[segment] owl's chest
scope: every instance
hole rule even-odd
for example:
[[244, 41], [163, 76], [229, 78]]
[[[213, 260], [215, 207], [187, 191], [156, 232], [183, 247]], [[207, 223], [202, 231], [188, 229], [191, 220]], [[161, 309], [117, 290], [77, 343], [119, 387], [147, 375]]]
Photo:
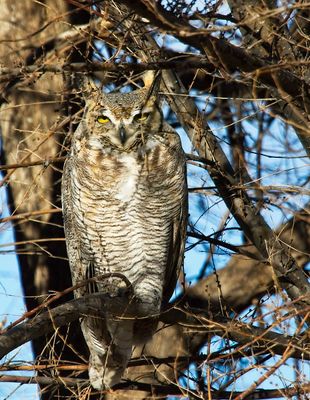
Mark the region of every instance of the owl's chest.
[[[151, 203], [152, 199], [158, 198], [160, 190], [165, 184], [167, 178], [161, 169], [164, 162], [164, 154], [158, 155], [163, 152], [158, 149], [154, 158], [154, 151], [142, 155], [135, 152], [104, 155], [98, 155], [95, 163], [88, 163], [86, 158], [74, 175], [73, 184], [77, 190], [80, 203], [82, 208], [87, 207], [109, 206], [113, 204], [123, 209], [130, 207], [130, 205], [146, 201], [146, 197]], [[83, 188], [82, 192], [78, 188]]]
[[108, 196], [113, 199], [122, 203], [126, 203], [134, 199], [139, 187], [139, 184], [143, 178], [144, 174], [143, 169], [143, 164], [136, 159], [138, 158], [132, 155], [125, 154], [118, 157], [114, 162], [118, 167], [111, 177], [112, 186], [109, 191]]

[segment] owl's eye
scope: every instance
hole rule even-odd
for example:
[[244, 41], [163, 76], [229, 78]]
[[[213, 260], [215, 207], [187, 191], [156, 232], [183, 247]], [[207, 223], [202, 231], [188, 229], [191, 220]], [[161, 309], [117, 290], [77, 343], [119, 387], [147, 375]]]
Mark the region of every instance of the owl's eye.
[[140, 113], [136, 115], [135, 115], [134, 119], [137, 121], [141, 122], [147, 120], [148, 116], [149, 118], [150, 113]]
[[97, 118], [97, 122], [99, 122], [101, 124], [105, 124], [109, 122], [111, 120], [107, 117], [102, 115]]

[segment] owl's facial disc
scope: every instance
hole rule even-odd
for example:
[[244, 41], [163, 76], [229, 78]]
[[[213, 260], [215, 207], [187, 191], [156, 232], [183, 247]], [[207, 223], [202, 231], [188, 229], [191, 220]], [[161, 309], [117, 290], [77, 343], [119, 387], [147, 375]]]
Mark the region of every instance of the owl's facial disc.
[[100, 136], [104, 141], [108, 140], [113, 145], [124, 150], [129, 148], [138, 140], [143, 136], [141, 135], [150, 129], [146, 129], [152, 122], [153, 110], [145, 109], [126, 110], [126, 113], [124, 109], [122, 117], [121, 114], [105, 108], [99, 108], [94, 114], [94, 118], [98, 129], [99, 140]]

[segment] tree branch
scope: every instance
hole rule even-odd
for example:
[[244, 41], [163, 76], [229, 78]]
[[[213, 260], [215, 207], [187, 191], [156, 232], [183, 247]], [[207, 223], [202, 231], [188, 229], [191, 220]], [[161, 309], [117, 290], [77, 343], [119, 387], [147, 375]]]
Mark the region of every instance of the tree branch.
[[[158, 385], [143, 383], [135, 381], [124, 381], [114, 387], [113, 390], [138, 391], [146, 391], [154, 394], [166, 396], [169, 395], [187, 395], [193, 398], [202, 399], [201, 392], [196, 391], [172, 384], [168, 385]], [[60, 386], [65, 385], [73, 388], [77, 387], [81, 388], [89, 386], [89, 381], [85, 379], [70, 378], [64, 377], [59, 378], [53, 377], [31, 377], [11, 375], [2, 375], [0, 378], [0, 382], [12, 382], [26, 384], [37, 383], [41, 386]], [[249, 400], [283, 398], [283, 396], [291, 396], [310, 393], [310, 384], [305, 384], [303, 385], [296, 385], [289, 388], [269, 389], [263, 389], [254, 391], [246, 397]], [[207, 393], [212, 396], [212, 399], [230, 399], [234, 396], [238, 396], [243, 394], [243, 392], [237, 391], [220, 391], [212, 390]], [[209, 398], [204, 396], [204, 399]], [[102, 391], [104, 394], [106, 391]]]
[[[301, 96], [302, 90], [306, 82], [285, 69], [290, 67], [289, 62], [284, 65], [271, 65], [269, 64], [240, 47], [233, 45], [226, 40], [211, 36], [211, 31], [206, 29], [204, 30], [195, 28], [184, 19], [180, 19], [172, 13], [166, 10], [161, 6], [148, 0], [117, 0], [117, 2], [125, 5], [142, 18], [147, 18], [151, 24], [166, 32], [170, 33], [185, 43], [198, 49], [204, 51], [205, 46], [209, 46], [213, 53], [215, 52], [222, 64], [228, 66], [234, 71], [253, 72], [253, 79], [258, 80], [277, 89], [277, 84], [273, 78], [272, 73], [276, 74], [277, 80], [293, 98]], [[310, 92], [310, 86], [306, 89]]]
[[[108, 312], [118, 318], [139, 318], [143, 312], [140, 305], [126, 296], [121, 297], [117, 296], [113, 297], [106, 293], [97, 293], [75, 299], [71, 301], [44, 312], [40, 313], [33, 318], [20, 324], [0, 335], [0, 359], [16, 348], [28, 341], [35, 339], [60, 327], [68, 324], [86, 315], [96, 318], [104, 318]], [[292, 357], [310, 359], [310, 352], [304, 347], [302, 338], [297, 339], [290, 337], [284, 337], [267, 329], [266, 330], [237, 322], [227, 320], [223, 322], [216, 322], [205, 317], [205, 313], [195, 309], [185, 310], [174, 307], [158, 316], [161, 321], [168, 325], [177, 323], [198, 331], [205, 331], [225, 337], [227, 337], [242, 344], [256, 343], [255, 348], [260, 351], [271, 351], [276, 354], [282, 354], [289, 344], [295, 348]]]
[[302, 127], [308, 125], [307, 111], [304, 104], [304, 97], [303, 93], [310, 93], [310, 87], [307, 81], [298, 77], [289, 70], [294, 65], [301, 65], [305, 60], [299, 60], [295, 62], [291, 62], [287, 60], [283, 63], [281, 60], [276, 64], [271, 64], [242, 48], [234, 45], [225, 39], [220, 39], [211, 35], [212, 30], [204, 29], [196, 29], [185, 20], [164, 9], [160, 4], [151, 2], [148, 0], [118, 0], [118, 2], [125, 5], [130, 9], [143, 18], [147, 18], [151, 24], [165, 32], [172, 34], [177, 38], [184, 43], [194, 47], [207, 54], [209, 62], [219, 69], [223, 69], [223, 74], [240, 71], [246, 74], [246, 77], [251, 79], [253, 83], [254, 94], [257, 90], [258, 83], [266, 85], [276, 91], [285, 103], [289, 104], [291, 115], [298, 125], [297, 133], [302, 144], [309, 157], [310, 155], [310, 142], [307, 131]]

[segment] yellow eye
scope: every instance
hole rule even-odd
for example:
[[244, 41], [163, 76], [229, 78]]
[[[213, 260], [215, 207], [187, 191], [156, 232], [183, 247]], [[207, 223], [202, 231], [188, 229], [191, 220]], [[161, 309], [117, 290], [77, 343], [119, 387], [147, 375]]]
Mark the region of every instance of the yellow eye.
[[110, 119], [104, 116], [100, 116], [97, 118], [97, 122], [101, 123], [99, 124], [104, 124], [110, 121]]

